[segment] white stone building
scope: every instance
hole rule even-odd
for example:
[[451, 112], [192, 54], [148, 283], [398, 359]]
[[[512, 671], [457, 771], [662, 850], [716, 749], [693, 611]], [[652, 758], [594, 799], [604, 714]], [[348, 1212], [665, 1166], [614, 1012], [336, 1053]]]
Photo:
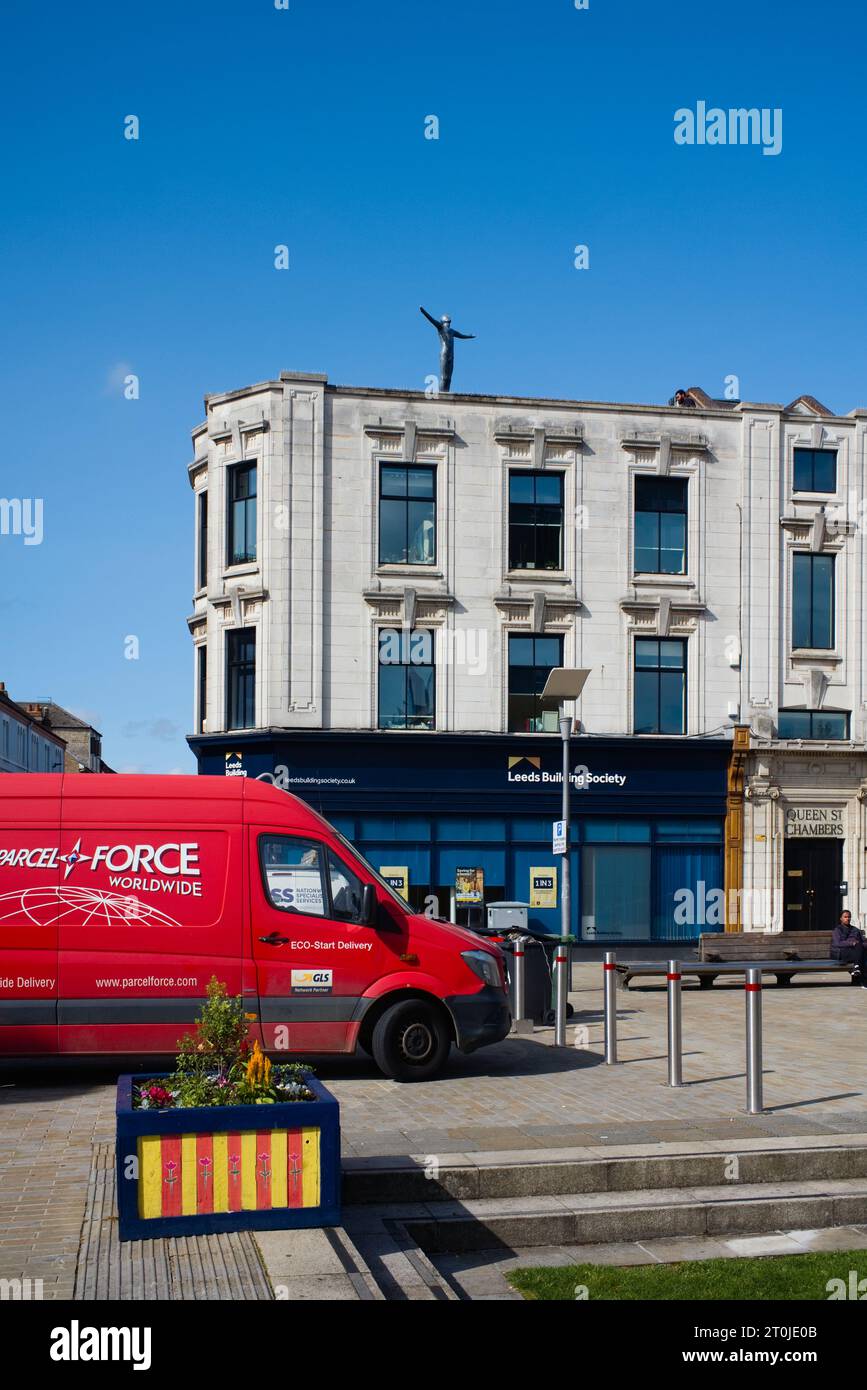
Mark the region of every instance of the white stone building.
[[[575, 782], [592, 823], [574, 851], [581, 888], [575, 931], [585, 939], [676, 940], [669, 900], [677, 870], [664, 853], [682, 806], [681, 868], [711, 835], [703, 815], [722, 825], [726, 806], [718, 768], [697, 781], [702, 757], [727, 760], [733, 726], [751, 725], [743, 845], [728, 843], [728, 886], [737, 886], [742, 853], [746, 888], [767, 894], [749, 925], [782, 925], [786, 885], [813, 882], [814, 909], [791, 907], [785, 925], [835, 917], [840, 882], [850, 905], [865, 886], [861, 779], [867, 787], [863, 638], [864, 411], [836, 418], [810, 396], [786, 406], [717, 400], [692, 387], [680, 405], [655, 406], [334, 387], [320, 374], [283, 373], [273, 381], [206, 398], [206, 420], [194, 430], [190, 480], [196, 496], [196, 588], [189, 624], [195, 647], [195, 748], [202, 769], [270, 775], [313, 799], [381, 856], [403, 843], [399, 835], [364, 830], [404, 785], [382, 765], [414, 767], [420, 811], [448, 793], [415, 751], [434, 740], [437, 764], [462, 769], [463, 807], [493, 816], [499, 784], [493, 772], [463, 775], [487, 756], [512, 758], [500, 794], [517, 795], [518, 761], [557, 766], [556, 714], [541, 707], [537, 693], [551, 664], [590, 668], [584, 695], [576, 705]], [[491, 853], [492, 886], [527, 898], [521, 845], [509, 820], [504, 864]], [[439, 831], [419, 825], [418, 890], [441, 891], [450, 859], [429, 857]], [[625, 876], [619, 933], [593, 905], [593, 882]], [[556, 788], [540, 787], [532, 806], [541, 823], [556, 804]], [[803, 834], [796, 812], [818, 807], [841, 813], [809, 822], [822, 833]], [[644, 834], [650, 849], [617, 855], [621, 834]], [[527, 835], [528, 852], [538, 860], [545, 838]], [[845, 846], [840, 867], [825, 845], [833, 840]], [[598, 831], [611, 851], [588, 848]]]

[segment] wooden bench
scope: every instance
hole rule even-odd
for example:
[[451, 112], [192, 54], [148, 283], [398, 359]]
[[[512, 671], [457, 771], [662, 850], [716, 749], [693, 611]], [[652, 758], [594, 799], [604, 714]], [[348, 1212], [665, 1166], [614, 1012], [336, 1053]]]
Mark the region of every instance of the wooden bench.
[[[782, 932], [706, 933], [699, 938], [698, 960], [680, 961], [681, 975], [696, 977], [702, 989], [710, 987], [717, 975], [740, 975], [748, 965], [763, 969], [763, 973], [774, 973], [777, 985], [788, 985], [795, 974], [808, 974], [851, 971], [851, 963], [837, 961], [830, 956], [832, 931]], [[617, 963], [617, 983], [626, 989], [633, 978], [667, 975], [667, 961]]]

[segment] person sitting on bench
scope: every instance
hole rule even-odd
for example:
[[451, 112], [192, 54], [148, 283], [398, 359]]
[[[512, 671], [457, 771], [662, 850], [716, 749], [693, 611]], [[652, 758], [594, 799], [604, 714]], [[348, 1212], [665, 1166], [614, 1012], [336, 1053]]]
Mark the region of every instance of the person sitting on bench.
[[853, 981], [860, 983], [867, 989], [867, 947], [860, 931], [852, 924], [851, 914], [847, 909], [840, 913], [839, 923], [834, 929], [832, 936], [831, 951], [832, 958], [853, 964], [852, 975]]

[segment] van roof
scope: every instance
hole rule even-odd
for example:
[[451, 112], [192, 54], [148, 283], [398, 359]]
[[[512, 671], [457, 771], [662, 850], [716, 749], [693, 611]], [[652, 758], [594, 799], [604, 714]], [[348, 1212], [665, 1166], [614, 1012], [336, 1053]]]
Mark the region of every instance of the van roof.
[[177, 803], [178, 812], [185, 803], [186, 817], [191, 813], [190, 803], [207, 805], [209, 813], [206, 818], [212, 822], [218, 818], [218, 807], [232, 808], [236, 817], [242, 803], [254, 812], [254, 819], [269, 811], [278, 812], [278, 820], [311, 819], [327, 824], [317, 812], [299, 798], [269, 783], [250, 778], [163, 774], [122, 774], [89, 776], [68, 774], [15, 773], [0, 775], [0, 802], [11, 796], [37, 798], [58, 794], [67, 803], [74, 801], [92, 803], [102, 799]]

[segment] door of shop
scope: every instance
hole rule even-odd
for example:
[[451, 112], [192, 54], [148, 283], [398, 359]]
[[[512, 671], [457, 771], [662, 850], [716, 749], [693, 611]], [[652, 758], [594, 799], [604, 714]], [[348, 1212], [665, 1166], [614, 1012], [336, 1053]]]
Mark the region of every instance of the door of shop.
[[842, 851], [842, 839], [818, 838], [810, 839], [787, 839], [785, 843], [784, 866], [785, 881], [784, 898], [784, 930], [831, 930], [837, 923], [841, 909]]

